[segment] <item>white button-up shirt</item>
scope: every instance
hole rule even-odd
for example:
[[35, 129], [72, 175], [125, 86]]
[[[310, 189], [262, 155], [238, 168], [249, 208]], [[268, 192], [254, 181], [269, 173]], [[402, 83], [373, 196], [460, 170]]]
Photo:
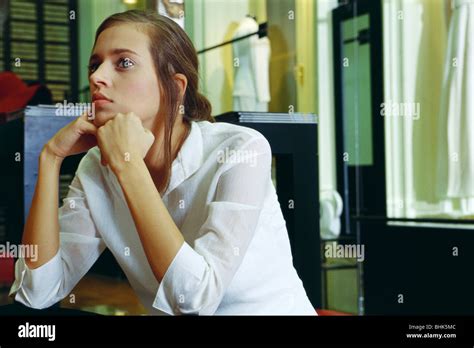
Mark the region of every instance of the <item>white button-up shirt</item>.
[[267, 140], [256, 130], [232, 124], [193, 121], [191, 130], [172, 165], [170, 183], [162, 199], [185, 240], [160, 283], [156, 279], [148, 262], [119, 182], [113, 172], [100, 164], [100, 151], [98, 147], [91, 148], [80, 162], [67, 196], [59, 209], [60, 245], [58, 253], [49, 261], [36, 269], [29, 269], [21, 257], [15, 265], [15, 281], [10, 291], [17, 301], [34, 308], [46, 308], [66, 297], [91, 267], [106, 247], [110, 249], [126, 275], [132, 287], [150, 314], [247, 315], [316, 315], [293, 265], [288, 233], [271, 177], [271, 149]]

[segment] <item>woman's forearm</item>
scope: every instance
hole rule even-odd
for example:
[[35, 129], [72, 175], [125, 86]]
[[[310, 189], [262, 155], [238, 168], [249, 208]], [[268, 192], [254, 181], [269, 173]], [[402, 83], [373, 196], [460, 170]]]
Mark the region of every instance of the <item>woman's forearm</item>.
[[50, 153], [46, 144], [41, 153], [39, 159], [39, 168], [38, 177], [32, 202], [26, 222], [23, 234], [22, 244], [37, 247], [37, 254], [35, 259], [25, 257], [25, 262], [28, 267], [32, 269], [37, 268], [48, 262], [59, 251], [59, 231], [58, 208], [58, 188], [60, 168], [62, 163], [62, 159]]
[[135, 162], [131, 160], [127, 166], [123, 169], [116, 173], [125, 197], [150, 266], [157, 280], [161, 282], [169, 266], [175, 257], [184, 242], [184, 238], [173, 220], [164, 204], [143, 159], [140, 159]]

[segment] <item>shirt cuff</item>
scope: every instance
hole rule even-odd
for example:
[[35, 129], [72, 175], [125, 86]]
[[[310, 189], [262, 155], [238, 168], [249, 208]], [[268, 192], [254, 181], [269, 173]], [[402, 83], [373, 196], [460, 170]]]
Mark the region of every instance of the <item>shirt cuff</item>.
[[197, 297], [198, 290], [205, 273], [208, 268], [208, 265], [204, 258], [199, 254], [186, 242], [184, 242], [167, 270], [158, 288], [157, 294], [153, 303], [153, 307], [170, 315], [197, 314], [202, 304]]
[[44, 305], [48, 303], [52, 295], [50, 294], [56, 294], [61, 284], [62, 275], [63, 271], [60, 251], [58, 250], [57, 254], [46, 263], [39, 267], [31, 270], [26, 264], [24, 258], [20, 257], [15, 264], [15, 280], [9, 292], [9, 297], [16, 292], [15, 300], [29, 307], [41, 309], [49, 306]]

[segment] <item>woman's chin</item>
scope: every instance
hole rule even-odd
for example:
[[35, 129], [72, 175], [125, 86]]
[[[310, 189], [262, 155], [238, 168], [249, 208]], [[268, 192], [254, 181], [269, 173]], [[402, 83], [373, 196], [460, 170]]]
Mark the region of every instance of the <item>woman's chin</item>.
[[96, 127], [100, 127], [104, 125], [106, 122], [114, 117], [116, 113], [101, 111], [97, 111], [96, 110], [95, 115], [93, 122]]

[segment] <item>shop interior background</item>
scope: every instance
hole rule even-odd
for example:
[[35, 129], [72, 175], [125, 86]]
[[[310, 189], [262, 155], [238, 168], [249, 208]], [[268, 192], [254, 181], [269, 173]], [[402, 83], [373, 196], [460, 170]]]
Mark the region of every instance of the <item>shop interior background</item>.
[[[240, 22], [250, 14], [259, 23], [267, 23], [271, 52], [269, 60], [269, 113], [297, 113], [317, 115], [317, 172], [310, 173], [318, 188], [314, 195], [319, 207], [309, 213], [321, 222], [311, 233], [317, 241], [309, 246], [317, 256], [315, 264], [298, 266], [317, 270], [310, 276], [319, 287], [311, 296], [315, 309], [332, 314], [472, 314], [474, 286], [470, 267], [474, 262], [474, 136], [474, 54], [472, 43], [474, 23], [474, 2], [469, 0], [180, 0], [0, 0], [0, 72], [12, 71], [27, 84], [40, 83], [51, 91], [51, 104], [89, 102], [87, 67], [96, 28], [108, 15], [134, 8], [155, 10], [174, 19], [184, 28], [198, 51], [232, 40]], [[24, 194], [33, 182], [24, 182], [29, 174], [24, 145], [27, 136], [22, 127], [7, 128], [21, 115], [0, 109], [0, 244], [19, 244], [24, 216]], [[129, 315], [146, 313], [111, 255], [106, 253], [59, 306], [113, 315]], [[204, 95], [211, 101], [214, 117], [235, 110], [232, 106], [235, 70], [232, 43], [199, 54], [201, 86]], [[10, 303], [8, 291], [12, 281], [12, 259], [3, 255], [0, 259], [0, 305]], [[60, 195], [65, 198], [78, 159], [66, 162], [61, 170]], [[287, 182], [277, 183], [276, 163], [280, 160], [275, 156], [273, 175], [275, 185], [306, 185], [297, 173]], [[8, 97], [9, 85], [0, 87], [0, 106]], [[293, 209], [306, 209], [306, 202], [295, 201]], [[300, 251], [293, 249], [295, 259]]]

